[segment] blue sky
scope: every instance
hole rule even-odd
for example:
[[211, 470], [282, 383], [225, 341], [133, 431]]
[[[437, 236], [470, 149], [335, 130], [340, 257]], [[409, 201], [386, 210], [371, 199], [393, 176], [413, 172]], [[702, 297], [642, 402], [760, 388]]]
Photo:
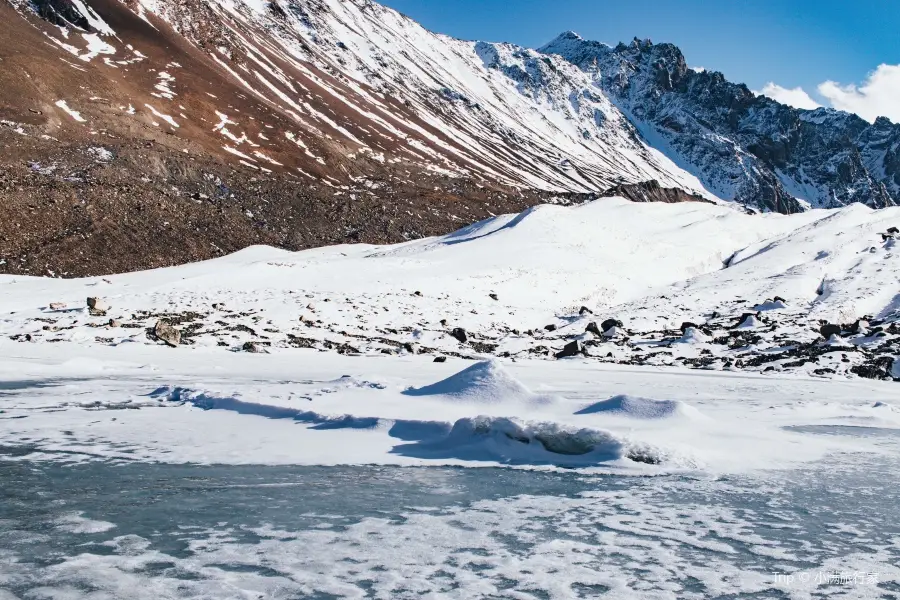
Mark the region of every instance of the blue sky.
[[786, 88], [802, 87], [818, 104], [839, 104], [854, 98], [833, 100], [819, 90], [820, 84], [829, 80], [843, 84], [865, 85], [870, 74], [881, 64], [900, 65], [900, 0], [633, 0], [380, 0], [435, 31], [466, 39], [512, 42], [531, 47], [539, 46], [569, 28], [585, 37], [613, 44], [637, 37], [676, 43], [684, 52], [690, 65], [721, 71], [731, 80], [746, 83], [751, 89], [760, 90], [770, 81]]

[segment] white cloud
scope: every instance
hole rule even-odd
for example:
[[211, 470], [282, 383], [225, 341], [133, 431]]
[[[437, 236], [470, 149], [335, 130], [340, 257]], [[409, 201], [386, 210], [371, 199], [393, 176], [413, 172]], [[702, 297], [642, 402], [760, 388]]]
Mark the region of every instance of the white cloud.
[[818, 92], [829, 101], [834, 108], [855, 113], [867, 120], [872, 121], [879, 116], [885, 116], [896, 122], [900, 122], [900, 65], [890, 65], [882, 64], [874, 71], [860, 87], [852, 84], [844, 86], [832, 81], [827, 81], [818, 86]]
[[800, 87], [789, 89], [778, 85], [773, 82], [768, 82], [760, 92], [753, 92], [759, 95], [763, 95], [782, 103], [800, 109], [815, 109], [821, 106], [805, 91]]

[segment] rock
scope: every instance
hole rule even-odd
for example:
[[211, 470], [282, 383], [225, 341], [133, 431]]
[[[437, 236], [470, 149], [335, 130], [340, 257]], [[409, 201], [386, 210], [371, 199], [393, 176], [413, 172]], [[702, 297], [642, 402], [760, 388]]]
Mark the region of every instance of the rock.
[[699, 330], [699, 326], [696, 324], [692, 322], [683, 322], [680, 327], [680, 331], [684, 334], [686, 333], [687, 329], [692, 328], [696, 330]]
[[421, 297], [423, 295], [421, 291], [415, 291], [414, 294], [416, 296]]
[[780, 302], [785, 304], [787, 303], [785, 299], [779, 296], [775, 296], [773, 299], [773, 302]]
[[86, 301], [88, 309], [101, 310], [108, 310], [109, 307], [106, 303], [102, 298], [94, 297], [88, 297]]
[[555, 324], [545, 325], [544, 329], [549, 332], [553, 332], [557, 330], [557, 326]]
[[590, 322], [587, 326], [585, 331], [591, 333], [597, 337], [601, 337], [603, 333], [598, 326], [596, 322]]
[[489, 296], [492, 299], [496, 301], [500, 299], [496, 293], [490, 293]]
[[55, 302], [49, 304], [49, 308], [52, 310], [56, 311], [65, 310], [67, 307], [66, 303]]
[[410, 354], [419, 354], [419, 345], [415, 343], [408, 342], [403, 344], [403, 348]]
[[447, 319], [441, 319], [440, 322], [441, 326], [447, 327], [448, 323]]
[[858, 334], [864, 334], [868, 333], [869, 327], [868, 321], [864, 320], [857, 320], [850, 328], [851, 332]]
[[459, 342], [464, 344], [468, 342], [468, 338], [466, 330], [462, 328], [458, 327], [453, 329], [450, 335], [454, 338], [458, 340]]
[[167, 322], [161, 320], [156, 323], [153, 332], [156, 338], [161, 341], [172, 347], [176, 347], [180, 345], [181, 341], [181, 331]]
[[307, 305], [306, 309], [312, 312], [315, 312], [315, 305], [311, 303]]
[[437, 358], [436, 356], [433, 362], [436, 363], [444, 363], [447, 361], [447, 357], [443, 356], [438, 356]]
[[615, 338], [619, 336], [620, 332], [620, 327], [616, 326], [613, 326], [603, 331], [603, 337], [610, 338]]
[[256, 343], [251, 341], [246, 341], [242, 347], [242, 351], [252, 353], [265, 353], [265, 351], [260, 345]]
[[112, 328], [117, 328], [121, 327], [121, 322], [115, 319], [110, 319], [108, 326]]
[[558, 359], [576, 356], [584, 353], [584, 349], [583, 344], [579, 341], [572, 341], [565, 345], [563, 349], [554, 356]]
[[823, 338], [827, 340], [833, 336], [840, 336], [842, 331], [841, 326], [833, 324], [826, 324], [821, 327], [819, 331]]
[[887, 229], [887, 233], [892, 234], [900, 234], [900, 229], [897, 228], [899, 227], [891, 227]]
[[605, 332], [615, 327], [622, 328], [624, 323], [616, 319], [607, 319], [601, 323], [600, 329]]
[[593, 312], [593, 311], [587, 307], [586, 306], [582, 306], [579, 311], [579, 315], [591, 314], [592, 316]]
[[733, 328], [748, 327], [752, 327], [758, 325], [758, 321], [760, 317], [760, 313], [755, 313], [745, 312], [741, 316], [733, 327]]

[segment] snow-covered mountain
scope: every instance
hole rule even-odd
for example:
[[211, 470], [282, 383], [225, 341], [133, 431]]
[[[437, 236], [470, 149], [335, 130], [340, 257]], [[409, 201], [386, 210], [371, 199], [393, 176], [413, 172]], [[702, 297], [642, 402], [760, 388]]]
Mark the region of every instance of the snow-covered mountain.
[[647, 139], [704, 182], [708, 189], [720, 197], [778, 212], [796, 212], [809, 206], [831, 208], [858, 202], [874, 207], [892, 206], [900, 201], [900, 126], [880, 117], [873, 125], [855, 115], [830, 109], [800, 110], [754, 94], [745, 86], [728, 82], [721, 73], [690, 69], [681, 51], [673, 45], [638, 40], [612, 47], [566, 32], [540, 50], [546, 54], [562, 56], [594, 76], [595, 83], [624, 111]]

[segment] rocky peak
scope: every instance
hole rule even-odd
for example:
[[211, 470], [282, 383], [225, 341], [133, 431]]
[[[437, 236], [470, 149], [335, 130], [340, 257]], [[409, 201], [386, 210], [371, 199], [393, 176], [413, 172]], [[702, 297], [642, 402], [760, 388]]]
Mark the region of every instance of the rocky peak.
[[900, 127], [883, 118], [871, 124], [853, 114], [822, 108], [811, 111], [795, 109], [765, 97], [757, 97], [745, 85], [729, 82], [721, 72], [691, 71], [680, 49], [670, 43], [654, 44], [649, 40], [636, 40], [613, 48], [566, 32], [539, 50], [544, 53], [559, 55], [594, 76], [595, 85], [604, 91], [648, 139], [664, 141], [661, 148], [718, 196], [764, 210], [795, 212], [808, 207], [836, 207], [859, 201], [875, 208], [900, 203]]

